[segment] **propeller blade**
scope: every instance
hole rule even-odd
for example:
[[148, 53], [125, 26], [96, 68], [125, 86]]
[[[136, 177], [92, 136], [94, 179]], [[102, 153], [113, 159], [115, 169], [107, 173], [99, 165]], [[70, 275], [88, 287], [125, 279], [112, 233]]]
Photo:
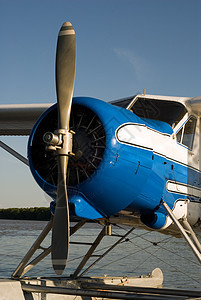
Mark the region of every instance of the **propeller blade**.
[[56, 207], [54, 217], [52, 232], [52, 264], [56, 274], [61, 275], [65, 268], [67, 261], [68, 257], [69, 239], [69, 214], [67, 194], [66, 177], [67, 162], [68, 156], [57, 156], [58, 166], [58, 179], [57, 192]]
[[76, 43], [74, 30], [70, 22], [63, 23], [63, 25], [59, 33], [57, 44], [56, 63], [56, 83], [58, 107], [58, 137], [61, 142], [61, 147], [56, 150], [58, 169], [58, 176], [57, 193], [56, 206], [53, 224], [52, 235], [52, 264], [56, 274], [61, 275], [63, 272], [67, 262], [68, 257], [69, 239], [69, 214], [66, 178], [68, 162], [68, 156], [72, 151], [72, 135], [69, 131], [70, 115], [72, 103], [72, 99], [74, 84], [75, 70]]
[[57, 45], [56, 62], [56, 82], [57, 96], [59, 117], [59, 121], [58, 128], [61, 129], [69, 129], [69, 124], [71, 107], [74, 84], [75, 72], [76, 48], [75, 32], [70, 22], [63, 23], [63, 25], [59, 33]]

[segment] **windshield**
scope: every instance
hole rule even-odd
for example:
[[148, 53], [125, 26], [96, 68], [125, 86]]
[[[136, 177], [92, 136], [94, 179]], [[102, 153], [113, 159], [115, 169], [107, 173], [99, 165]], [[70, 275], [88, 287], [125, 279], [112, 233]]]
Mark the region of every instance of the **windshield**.
[[168, 123], [173, 129], [183, 117], [186, 113], [187, 111], [183, 104], [180, 103], [175, 101], [159, 100], [153, 99], [139, 98], [130, 109], [132, 111], [138, 116], [141, 118], [145, 118], [150, 119], [162, 121]]

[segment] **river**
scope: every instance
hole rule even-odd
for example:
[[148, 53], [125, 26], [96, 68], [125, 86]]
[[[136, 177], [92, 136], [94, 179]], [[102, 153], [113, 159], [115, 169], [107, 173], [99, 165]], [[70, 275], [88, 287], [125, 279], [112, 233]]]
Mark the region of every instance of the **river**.
[[[180, 239], [158, 233], [136, 229], [128, 236], [127, 240], [120, 244], [115, 248], [86, 274], [88, 276], [101, 276], [105, 275], [112, 276], [136, 276], [149, 273], [158, 266], [163, 271], [164, 277], [164, 282], [163, 287], [169, 288], [192, 289], [201, 289], [201, 266], [185, 241], [181, 237]], [[43, 221], [0, 220], [0, 278], [9, 278], [16, 267], [47, 223]], [[94, 224], [87, 224], [71, 237], [71, 242], [93, 242], [95, 238], [101, 229], [101, 226]], [[63, 275], [68, 277], [73, 272], [89, 246], [75, 245], [71, 243], [70, 248], [69, 262]], [[42, 276], [55, 276], [54, 272], [51, 265], [51, 259], [49, 255], [35, 267], [27, 273], [27, 276], [39, 277]], [[102, 254], [112, 242], [117, 241], [117, 237], [111, 237], [107, 236], [98, 248], [96, 254]], [[125, 227], [123, 228], [113, 227], [113, 233], [123, 235], [129, 228]], [[49, 234], [43, 244], [44, 247], [49, 247], [51, 239], [51, 234]], [[201, 240], [201, 235], [198, 239]]]

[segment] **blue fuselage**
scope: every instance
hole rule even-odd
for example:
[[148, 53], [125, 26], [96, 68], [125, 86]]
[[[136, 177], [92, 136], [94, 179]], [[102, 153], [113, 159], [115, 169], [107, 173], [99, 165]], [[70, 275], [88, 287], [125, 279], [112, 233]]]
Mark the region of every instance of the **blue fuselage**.
[[[199, 184], [199, 177], [196, 171], [171, 159], [160, 153], [156, 153], [150, 145], [145, 141], [142, 146], [127, 142], [123, 143], [118, 140], [117, 135], [117, 131], [123, 124], [140, 124], [167, 136], [167, 140], [172, 133], [172, 129], [168, 124], [159, 121], [155, 122], [150, 120], [142, 119], [137, 116], [132, 112], [96, 99], [88, 98], [73, 98], [73, 104], [78, 104], [89, 108], [98, 116], [102, 123], [105, 130], [106, 140], [104, 154], [102, 160], [97, 169], [91, 176], [82, 182], [68, 189], [69, 199], [69, 203], [73, 204], [74, 209], [74, 213], [78, 216], [92, 219], [111, 216], [123, 210], [128, 210], [139, 213], [149, 226], [155, 228], [160, 228], [165, 224], [166, 218], [166, 213], [160, 204], [163, 198], [172, 209], [177, 198], [183, 199], [187, 196], [169, 192], [166, 187], [167, 180], [191, 184], [189, 178], [195, 183]], [[41, 121], [48, 112], [47, 110], [40, 118], [33, 129], [29, 142], [28, 153], [31, 171], [39, 185], [54, 199], [56, 195], [56, 186], [48, 183], [39, 175], [32, 161], [32, 142], [34, 137], [34, 133]], [[55, 105], [48, 110], [55, 109]]]

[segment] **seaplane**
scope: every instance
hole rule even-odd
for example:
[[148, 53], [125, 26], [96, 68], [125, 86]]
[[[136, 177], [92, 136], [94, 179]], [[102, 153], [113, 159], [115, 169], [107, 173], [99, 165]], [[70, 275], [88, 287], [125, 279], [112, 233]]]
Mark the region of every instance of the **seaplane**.
[[[201, 264], [201, 245], [196, 235], [196, 231], [201, 231], [201, 137], [201, 97], [176, 97], [153, 95], [149, 95], [145, 93], [107, 102], [98, 99], [87, 97], [73, 97], [76, 62], [76, 41], [74, 28], [70, 22], [65, 22], [61, 28], [58, 35], [56, 58], [56, 82], [57, 104], [32, 104], [0, 105], [0, 135], [29, 135], [28, 148], [28, 158], [23, 157], [13, 149], [1, 141], [0, 146], [28, 165], [34, 178], [38, 184], [52, 199], [50, 207], [52, 215], [51, 219], [13, 274], [12, 278], [19, 278], [46, 256], [51, 253], [52, 265], [57, 275], [62, 275], [68, 260], [70, 236], [80, 228], [85, 222], [94, 220], [104, 226], [103, 230], [73, 275], [76, 277], [105, 234], [111, 235], [111, 226], [115, 224], [131, 226], [131, 231], [135, 228], [142, 228], [146, 230], [157, 231], [179, 237], [183, 236]], [[51, 245], [29, 264], [27, 263], [52, 228], [52, 234]], [[70, 227], [71, 217], [79, 220], [74, 227]]]

